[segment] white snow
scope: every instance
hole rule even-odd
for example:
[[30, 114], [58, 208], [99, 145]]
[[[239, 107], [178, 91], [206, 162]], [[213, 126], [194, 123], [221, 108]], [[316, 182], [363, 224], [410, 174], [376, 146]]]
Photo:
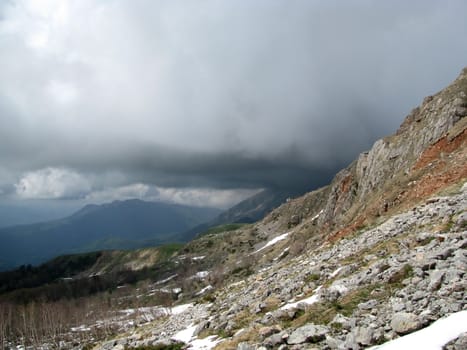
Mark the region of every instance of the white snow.
[[204, 278], [208, 276], [210, 272], [208, 271], [200, 271], [196, 273], [194, 277], [195, 279], [195, 277], [198, 278]]
[[173, 274], [175, 275], [172, 275], [163, 280], [161, 280], [155, 283], [156, 285], [161, 284], [163, 284], [173, 279], [179, 275], [177, 274]]
[[286, 239], [290, 232], [289, 232], [282, 234], [276, 237], [269, 241], [262, 247], [255, 251], [254, 254], [255, 254], [267, 248], [268, 247], [273, 245], [282, 240]]
[[171, 308], [170, 314], [175, 315], [176, 315], [180, 314], [193, 307], [193, 304], [191, 303], [187, 303], [189, 304], [184, 304], [176, 306]]
[[195, 339], [190, 342], [191, 346], [187, 349], [198, 350], [209, 350], [213, 348], [220, 342], [221, 342], [221, 339], [219, 339], [215, 336], [209, 336], [203, 339]]
[[195, 257], [192, 257], [192, 260], [196, 261], [205, 259], [205, 256], [199, 256]]
[[323, 212], [325, 210], [322, 209], [321, 211], [312, 218], [311, 217], [311, 221], [315, 221]]
[[180, 331], [173, 336], [172, 339], [183, 342], [189, 345], [188, 349], [197, 350], [210, 350], [221, 341], [215, 336], [210, 336], [203, 339], [198, 339], [197, 337], [193, 337], [195, 331], [197, 326], [192, 324], [185, 329]]
[[84, 332], [89, 331], [92, 329], [88, 327], [85, 326], [85, 325], [81, 325], [77, 327], [72, 327], [71, 330], [73, 332]]
[[445, 344], [456, 338], [461, 334], [467, 331], [467, 309], [453, 314], [445, 318], [439, 319], [428, 327], [418, 331], [388, 342], [382, 345], [370, 348], [374, 350], [410, 350], [414, 349], [435, 350], [441, 350]]
[[296, 302], [290, 302], [284, 305], [279, 309], [283, 310], [287, 310], [290, 309], [295, 308], [299, 305], [297, 304], [303, 303], [309, 305], [310, 305], [319, 301], [319, 296], [318, 292], [322, 287], [323, 286], [318, 286], [314, 291], [315, 294], [307, 298], [300, 300]]
[[193, 335], [196, 329], [196, 325], [190, 325], [189, 327], [181, 331], [180, 331], [173, 336], [172, 339], [186, 343], [189, 343], [190, 341], [193, 337]]
[[329, 277], [332, 278], [333, 278], [341, 271], [343, 267], [340, 267], [338, 268], [334, 271], [331, 273]]
[[284, 256], [285, 253], [289, 251], [290, 247], [286, 247], [277, 257], [272, 260], [276, 261], [280, 259]]
[[205, 287], [195, 294], [197, 295], [201, 295], [210, 290], [214, 288], [210, 285], [209, 285]]

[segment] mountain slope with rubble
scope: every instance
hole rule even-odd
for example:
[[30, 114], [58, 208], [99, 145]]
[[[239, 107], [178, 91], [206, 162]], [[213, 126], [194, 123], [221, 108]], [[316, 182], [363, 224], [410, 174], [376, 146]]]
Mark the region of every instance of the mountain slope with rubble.
[[[155, 344], [168, 344], [181, 341], [192, 348], [242, 349], [361, 349], [398, 339], [399, 344], [403, 344], [405, 335], [433, 325], [451, 322], [458, 325], [443, 335], [434, 331], [426, 348], [466, 349], [467, 340], [466, 282], [467, 260], [467, 164], [466, 160], [467, 68], [449, 87], [428, 98], [408, 115], [396, 133], [376, 142], [369, 152], [363, 153], [350, 166], [338, 173], [330, 185], [287, 202], [273, 211], [262, 221], [235, 231], [203, 236], [187, 245], [183, 252], [187, 258], [203, 251], [203, 282], [198, 286], [197, 297], [183, 312], [158, 318], [111, 341], [98, 345], [95, 349], [114, 349]], [[391, 348], [390, 342], [380, 348]], [[436, 334], [441, 339], [436, 346]]]
[[[164, 261], [165, 266], [149, 283], [138, 285], [133, 296], [114, 293], [114, 298], [140, 300], [135, 307], [122, 308], [92, 321], [87, 313], [68, 333], [62, 335], [58, 347], [101, 350], [185, 348], [198, 349], [360, 349], [372, 347], [379, 349], [410, 349], [414, 343], [425, 349], [467, 349], [467, 278], [467, 152], [466, 148], [467, 110], [467, 67], [450, 86], [425, 100], [408, 115], [396, 133], [376, 142], [373, 147], [336, 175], [329, 185], [300, 197], [288, 200], [260, 221], [230, 230], [209, 232], [190, 242]], [[167, 298], [160, 297], [151, 305], [141, 302], [152, 296], [165, 294]], [[95, 330], [103, 330], [107, 340], [102, 341]], [[93, 267], [101, 276], [107, 273], [105, 269]]]

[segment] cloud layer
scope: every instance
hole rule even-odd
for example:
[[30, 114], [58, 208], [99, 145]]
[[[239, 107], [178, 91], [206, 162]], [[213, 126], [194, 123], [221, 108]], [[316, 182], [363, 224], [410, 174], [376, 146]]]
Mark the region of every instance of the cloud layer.
[[71, 198], [124, 195], [145, 186], [173, 199], [197, 197], [208, 203], [217, 203], [214, 194], [226, 204], [240, 198], [236, 190], [270, 187], [312, 187], [325, 183], [333, 172], [347, 163], [378, 138], [394, 131], [411, 108], [424, 97], [447, 85], [467, 62], [467, 47], [458, 40], [467, 36], [467, 4], [463, 1], [393, 1], [389, 3], [369, 1], [286, 1], [282, 0], [224, 1], [161, 1], [13, 0], [0, 4], [0, 189], [4, 196], [15, 191], [20, 197]]

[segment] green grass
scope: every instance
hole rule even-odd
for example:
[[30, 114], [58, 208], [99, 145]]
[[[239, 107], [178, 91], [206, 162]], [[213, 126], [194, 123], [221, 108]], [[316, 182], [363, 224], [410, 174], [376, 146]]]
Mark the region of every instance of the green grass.
[[179, 251], [184, 245], [185, 244], [177, 243], [172, 243], [170, 244], [166, 244], [159, 247], [158, 248], [159, 252], [161, 253], [161, 257], [165, 258], [169, 258], [170, 257], [175, 253]]
[[186, 344], [180, 343], [175, 343], [171, 344], [163, 344], [149, 345], [134, 347], [125, 347], [125, 350], [180, 350], [184, 348]]

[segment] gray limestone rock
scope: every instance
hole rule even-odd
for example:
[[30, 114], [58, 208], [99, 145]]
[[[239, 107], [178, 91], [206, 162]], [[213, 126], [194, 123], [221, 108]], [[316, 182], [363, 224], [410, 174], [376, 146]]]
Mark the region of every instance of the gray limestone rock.
[[430, 273], [430, 281], [428, 286], [428, 290], [430, 291], [434, 291], [439, 289], [444, 279], [445, 273], [444, 271], [440, 270], [435, 270]]
[[360, 345], [369, 345], [373, 344], [374, 338], [374, 334], [375, 334], [373, 329], [366, 327], [357, 327], [351, 332], [355, 334], [355, 341]]
[[418, 318], [415, 314], [403, 312], [399, 312], [401, 313], [397, 313], [392, 317], [391, 324], [392, 329], [397, 333], [403, 335], [414, 331], [420, 328], [421, 324]]
[[281, 332], [272, 335], [263, 340], [263, 344], [270, 347], [274, 347], [285, 342], [288, 337], [288, 334], [285, 332]]
[[240, 342], [237, 347], [237, 350], [255, 350], [255, 346], [246, 342]]
[[464, 333], [463, 333], [456, 339], [455, 339], [447, 344], [443, 347], [443, 350], [463, 350], [467, 349], [467, 332]]
[[309, 324], [301, 327], [292, 332], [287, 340], [288, 345], [300, 344], [308, 342], [315, 343], [319, 342], [325, 339], [326, 335], [329, 331], [328, 328], [320, 325]]

